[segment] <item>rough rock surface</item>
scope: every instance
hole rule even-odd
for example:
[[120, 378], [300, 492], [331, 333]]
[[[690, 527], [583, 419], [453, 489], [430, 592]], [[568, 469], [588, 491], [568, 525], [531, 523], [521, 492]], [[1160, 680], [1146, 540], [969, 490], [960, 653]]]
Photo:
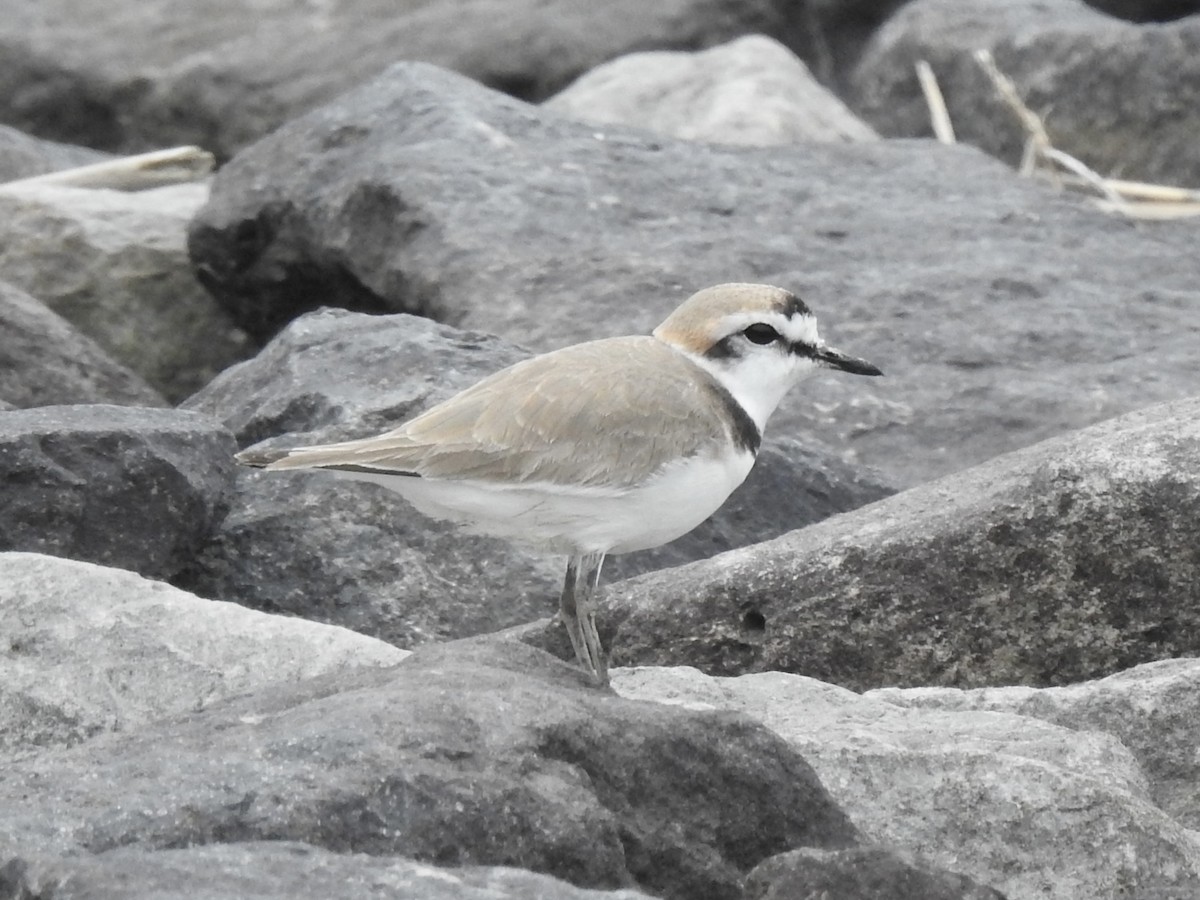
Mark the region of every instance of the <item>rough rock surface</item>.
[[599, 891], [577, 888], [564, 881], [520, 869], [484, 866], [445, 868], [400, 857], [332, 852], [293, 841], [251, 841], [159, 850], [129, 847], [91, 856], [16, 862], [0, 870], [0, 897], [36, 897], [57, 900], [161, 900], [178, 897], [193, 900], [225, 900], [252, 897], [256, 900], [449, 900], [653, 900], [650, 895], [630, 889]]
[[882, 848], [867, 847], [836, 851], [802, 849], [772, 857], [754, 869], [748, 877], [744, 900], [794, 900], [798, 898], [819, 897], [842, 900], [1005, 900], [1003, 895], [964, 876], [909, 862]]
[[775, 669], [806, 674], [854, 688], [929, 685], [968, 687], [1009, 683], [1056, 685], [1110, 674], [1148, 660], [1200, 653], [1200, 402], [1200, 397], [1138, 412], [1006, 456], [755, 546], [613, 586], [601, 598], [600, 624], [617, 664], [692, 664], [716, 675]]
[[347, 671], [291, 685], [272, 686], [173, 721], [150, 724], [133, 734], [103, 734], [73, 748], [10, 764], [0, 787], [0, 845], [11, 859], [102, 852], [126, 845], [157, 848], [265, 839], [303, 841], [335, 851], [407, 856], [441, 865], [514, 865], [565, 879], [581, 887], [635, 887], [665, 898], [737, 898], [743, 875], [766, 857], [795, 847], [842, 848], [857, 844], [858, 834], [798, 754], [764, 726], [735, 713], [693, 711], [625, 700], [584, 685], [581, 673], [539, 652], [512, 642], [425, 647], [395, 667]]
[[[460, 534], [453, 526], [426, 518], [381, 486], [336, 479], [325, 474], [240, 472], [230, 514], [198, 559], [174, 581], [199, 594], [344, 625], [406, 647], [429, 640], [494, 631], [548, 615], [556, 609], [564, 561], [527, 552], [498, 540]], [[273, 443], [300, 445], [382, 432], [527, 354], [501, 340], [404, 315], [379, 317], [330, 310], [303, 317], [288, 327], [253, 360], [226, 371], [185, 405], [221, 420], [246, 446], [274, 434]], [[779, 440], [766, 445], [750, 478], [725, 507], [692, 533], [665, 547], [612, 558], [605, 566], [608, 580], [688, 561], [764, 539], [885, 496], [891, 490], [859, 468], [842, 463], [830, 449]]]
[[149, 577], [169, 578], [198, 553], [226, 511], [234, 466], [230, 455], [236, 450], [232, 436], [211, 418], [191, 412], [102, 405], [43, 407], [5, 412], [0, 419], [0, 550], [19, 550], [50, 554], [133, 570]]
[[759, 719], [809, 759], [826, 787], [868, 838], [995, 888], [1012, 900], [1039, 900], [1046, 897], [1100, 900], [1116, 896], [1191, 897], [1200, 891], [1200, 838], [1152, 804], [1144, 775], [1129, 750], [1108, 734], [1067, 729], [1034, 718], [993, 712], [908, 709], [809, 679], [777, 672], [713, 679], [691, 669], [617, 669], [613, 684], [619, 695], [694, 709], [736, 709]]
[[159, 718], [202, 709], [225, 697], [241, 694], [275, 681], [293, 681], [347, 668], [393, 664], [407, 656], [404, 651], [343, 629], [252, 611], [234, 604], [209, 601], [127, 571], [36, 554], [0, 552], [0, 632], [7, 642], [0, 658], [0, 755], [25, 754], [50, 747], [74, 745], [104, 731], [132, 732]]
[[542, 99], [603, 60], [650, 46], [690, 49], [712, 45], [748, 32], [783, 33], [791, 7], [783, 0], [614, 0], [599, 6], [590, 0], [410, 0], [398, 4], [359, 0], [320, 5], [297, 4], [288, 0], [263, 0], [249, 7], [237, 0], [162, 0], [111, 4], [102, 16], [80, 16], [75, 0], [47, 0], [11, 6], [0, 27], [0, 119], [40, 135], [116, 151], [177, 144], [200, 144], [224, 156], [309, 109], [366, 80], [399, 59], [422, 59], [464, 72], [481, 81], [531, 99]]
[[664, 51], [630, 54], [597, 67], [542, 104], [544, 108], [589, 122], [628, 125], [679, 138], [726, 144], [768, 146], [809, 140], [843, 142], [877, 140], [877, 135], [816, 80], [802, 61], [779, 42], [761, 35], [749, 35], [717, 47], [695, 53]]
[[1194, 750], [1200, 742], [1200, 659], [1186, 658], [1144, 664], [1099, 680], [1055, 688], [1039, 689], [1017, 686], [962, 690], [943, 688], [880, 689], [865, 695], [905, 707], [953, 711], [982, 710], [1014, 713], [1076, 729], [1100, 731], [1118, 737], [1138, 759], [1149, 781], [1151, 795], [1159, 806], [1189, 828], [1200, 828], [1200, 763]]
[[969, 148], [902, 142], [737, 149], [578, 124], [487, 90], [451, 73], [416, 64], [401, 66], [265, 139], [224, 167], [189, 233], [197, 269], [243, 326], [263, 337], [317, 304], [421, 313], [545, 350], [589, 337], [648, 332], [694, 289], [729, 280], [765, 281], [796, 289], [813, 307], [830, 342], [879, 364], [888, 378], [813, 377], [787, 399], [770, 426], [774, 434], [820, 438], [906, 486], [1134, 408], [1194, 393], [1200, 258], [1187, 228], [1142, 227], [1102, 215], [1071, 198], [1056, 197]]
[[957, 137], [1015, 164], [1028, 137], [971, 56], [975, 48], [987, 48], [1031, 109], [1042, 114], [1051, 140], [1057, 148], [1077, 157], [1103, 175], [1200, 187], [1200, 154], [1194, 137], [1200, 125], [1200, 61], [1194, 49], [1200, 39], [1200, 15], [1164, 25], [1134, 25], [1108, 17], [1078, 0], [1017, 0], [1001, 3], [980, 0], [914, 0], [881, 28], [860, 62], [853, 79], [852, 105], [870, 124], [889, 137], [930, 135], [929, 115], [912, 67], [917, 59], [927, 59], [936, 73]]
[[171, 401], [183, 400], [224, 368], [251, 352], [248, 339], [195, 281], [186, 258], [184, 234], [187, 221], [208, 195], [206, 184], [186, 184], [138, 192], [128, 192], [27, 184], [0, 188], [0, 267], [6, 280], [32, 294], [104, 348], [114, 359], [137, 373]]
[[0, 397], [19, 408], [36, 406], [90, 403], [107, 403], [136, 406], [164, 406], [167, 402], [140, 377], [116, 362], [99, 346], [37, 300], [14, 286], [0, 281]]
[[88, 148], [39, 139], [9, 126], [0, 125], [0, 183], [34, 176], [50, 172], [99, 162], [111, 157], [107, 154]]

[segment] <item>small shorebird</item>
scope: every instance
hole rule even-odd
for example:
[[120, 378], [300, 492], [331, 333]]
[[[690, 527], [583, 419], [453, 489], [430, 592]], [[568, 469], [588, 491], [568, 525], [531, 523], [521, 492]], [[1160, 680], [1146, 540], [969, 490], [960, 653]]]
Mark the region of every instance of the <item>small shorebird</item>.
[[791, 385], [821, 366], [861, 375], [881, 375], [874, 365], [826, 346], [805, 303], [784, 289], [757, 284], [725, 284], [699, 291], [683, 303], [649, 336], [618, 337], [583, 343], [528, 359], [496, 373], [393, 430], [366, 439], [283, 450], [243, 450], [238, 462], [273, 470], [316, 469], [385, 485], [428, 516], [457, 522], [467, 529], [569, 556], [559, 610], [580, 665], [600, 684], [608, 683], [606, 660], [595, 624], [594, 596], [604, 556], [658, 546], [685, 534], [712, 514], [745, 478], [753, 465], [767, 420]]

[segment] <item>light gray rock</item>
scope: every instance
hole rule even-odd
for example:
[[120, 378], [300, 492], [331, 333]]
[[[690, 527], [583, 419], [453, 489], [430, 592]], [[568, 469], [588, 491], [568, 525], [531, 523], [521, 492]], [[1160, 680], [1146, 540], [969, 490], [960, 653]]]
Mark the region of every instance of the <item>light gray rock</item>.
[[1079, 0], [1018, 0], [999, 4], [988, 0], [914, 0], [879, 30], [854, 73], [851, 106], [881, 133], [892, 138], [931, 134], [928, 112], [913, 71], [914, 61], [925, 58], [935, 70], [958, 139], [982, 148], [1014, 165], [1019, 161], [1027, 135], [973, 59], [975, 48], [990, 49], [999, 68], [1012, 79], [1027, 106], [1042, 115], [1051, 140], [1057, 148], [1077, 157], [1102, 175], [1154, 181], [1187, 187], [1200, 186], [1200, 153], [1194, 139], [1200, 120], [1194, 101], [1200, 82], [1200, 63], [1193, 49], [1200, 37], [1200, 15], [1164, 25], [1134, 25], [1106, 16]]
[[186, 223], [207, 196], [207, 185], [189, 184], [132, 192], [27, 184], [0, 188], [0, 265], [6, 280], [35, 296], [93, 340], [120, 363], [135, 372], [173, 402], [187, 397], [222, 369], [251, 352], [248, 339], [195, 281], [183, 246]]
[[202, 709], [221, 699], [250, 691], [273, 682], [298, 680], [358, 666], [380, 666], [400, 662], [407, 652], [340, 628], [256, 612], [234, 604], [209, 601], [127, 571], [36, 554], [0, 552], [0, 631], [7, 641], [0, 662], [0, 754], [20, 755], [51, 747], [73, 745], [105, 731], [135, 732], [153, 720]]
[[640, 668], [615, 670], [612, 683], [619, 695], [693, 709], [738, 710], [759, 719], [810, 760], [824, 784], [868, 838], [992, 886], [1012, 900], [1069, 897], [1073, 900], [1106, 900], [1127, 891], [1129, 896], [1191, 896], [1200, 889], [1200, 838], [1152, 804], [1144, 777], [1133, 755], [1113, 737], [1096, 732], [1071, 730], [1030, 717], [981, 711], [952, 712], [901, 707], [808, 678], [773, 672], [730, 678], [710, 678], [693, 669]]
[[726, 144], [766, 146], [814, 140], [840, 142], [877, 140], [878, 136], [836, 97], [817, 82], [803, 62], [784, 45], [764, 35], [751, 35], [696, 53], [661, 51], [637, 53], [615, 59], [594, 69], [542, 104], [545, 108], [588, 122], [629, 125], [678, 138]]
[[1200, 652], [1200, 517], [1200, 402], [1199, 398], [1151, 408], [1040, 444], [755, 546], [614, 585], [602, 597], [598, 621], [617, 664], [693, 664], [715, 675], [777, 669], [801, 673], [860, 689], [885, 685], [973, 687], [994, 684], [1056, 685], [1108, 675], [1138, 663]]
[[651, 46], [690, 49], [712, 45], [747, 32], [786, 33], [793, 11], [787, 0], [615, 0], [600, 6], [588, 0], [416, 0], [381, 4], [372, 0], [348, 0], [334, 4], [297, 4], [288, 0], [262, 0], [250, 8], [238, 0], [113, 2], [102, 16], [80, 16], [75, 0], [48, 0], [32, 6], [14, 5], [0, 22], [0, 80], [9, 88], [0, 95], [0, 119], [44, 136], [112, 150], [138, 150], [177, 144], [200, 144], [224, 157], [296, 116], [369, 79], [395, 60], [418, 59], [437, 63], [504, 90], [540, 101], [585, 71], [610, 58]]
[[[344, 625], [406, 647], [432, 640], [490, 632], [549, 615], [556, 609], [565, 560], [531, 553], [497, 540], [461, 534], [448, 524], [429, 519], [380, 486], [335, 479], [328, 475], [243, 471], [232, 510], [209, 546], [174, 582], [200, 594]], [[251, 361], [226, 371], [184, 405], [223, 421], [245, 446], [273, 434], [273, 443], [296, 446], [383, 432], [527, 354], [502, 340], [404, 315], [378, 317], [327, 309], [295, 321]], [[778, 441], [766, 445], [751, 476], [725, 507], [690, 534], [662, 548], [615, 557], [605, 565], [607, 581], [695, 559], [770, 537], [886, 495], [891, 490], [868, 472], [840, 462], [835, 451], [812, 444]]]
[[448, 868], [401, 857], [333, 852], [293, 841], [250, 841], [171, 849], [119, 848], [100, 855], [49, 860], [23, 860], [0, 874], [0, 887], [15, 895], [52, 896], [57, 900], [163, 900], [186, 897], [192, 900], [228, 900], [233, 897], [252, 897], [256, 900], [385, 900], [652, 900], [651, 896], [635, 890], [595, 891], [577, 888], [561, 880], [515, 868], [481, 866]]
[[43, 407], [0, 413], [0, 483], [4, 501], [0, 511], [0, 549], [43, 553], [129, 569], [150, 577], [167, 578], [188, 563], [207, 541], [226, 511], [233, 478], [234, 438], [214, 420], [193, 412], [101, 405]]
[[164, 406], [167, 402], [140, 377], [116, 362], [99, 346], [26, 292], [0, 281], [0, 396], [14, 407], [94, 403], [140, 406]]
[[880, 365], [885, 379], [815, 376], [787, 398], [771, 424], [771, 434], [824, 441], [849, 459], [880, 469], [888, 481], [907, 486], [1129, 410], [1195, 393], [1195, 308], [1200, 302], [1200, 259], [1188, 228], [1149, 228], [1099, 215], [1081, 200], [1057, 196], [969, 148], [910, 141], [758, 149], [709, 145], [572, 122], [429, 66], [402, 65], [244, 151], [217, 175], [211, 200], [192, 223], [189, 245], [200, 274], [242, 325], [263, 338], [318, 304], [419, 313], [545, 350], [587, 338], [649, 331], [695, 289], [730, 280], [765, 281], [794, 289], [808, 300], [830, 342]]
[[899, 706], [950, 711], [983, 710], [1014, 713], [1077, 729], [1100, 731], [1117, 737], [1138, 759], [1148, 779], [1151, 796], [1160, 807], [1189, 828], [1200, 828], [1200, 764], [1195, 751], [1200, 741], [1200, 659], [1170, 659], [1146, 664], [1101, 679], [1057, 688], [998, 687], [969, 690], [942, 688], [880, 689], [866, 694]]
[[110, 155], [92, 149], [43, 140], [6, 125], [0, 125], [0, 183], [94, 163], [109, 159]]
[[0, 869], [12, 870], [31, 860], [104, 853], [117, 847], [162, 848], [261, 840], [305, 842], [336, 852], [408, 857], [440, 865], [518, 866], [592, 888], [635, 887], [668, 900], [702, 897], [736, 900], [744, 874], [767, 857], [795, 847], [842, 848], [857, 844], [858, 834], [799, 755], [766, 727], [735, 713], [693, 711], [627, 700], [588, 686], [578, 670], [517, 643], [426, 646], [393, 668], [346, 670], [295, 684], [277, 684], [174, 720], [148, 724], [135, 732], [100, 735], [76, 747], [10, 763], [0, 784]]

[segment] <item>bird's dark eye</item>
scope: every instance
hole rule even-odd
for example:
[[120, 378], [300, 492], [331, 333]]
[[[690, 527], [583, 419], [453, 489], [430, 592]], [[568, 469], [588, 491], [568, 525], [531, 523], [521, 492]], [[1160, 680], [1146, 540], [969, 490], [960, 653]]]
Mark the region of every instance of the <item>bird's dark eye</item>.
[[771, 326], [764, 323], [756, 323], [747, 327], [743, 332], [748, 339], [755, 344], [766, 345], [778, 340], [780, 336], [778, 332]]

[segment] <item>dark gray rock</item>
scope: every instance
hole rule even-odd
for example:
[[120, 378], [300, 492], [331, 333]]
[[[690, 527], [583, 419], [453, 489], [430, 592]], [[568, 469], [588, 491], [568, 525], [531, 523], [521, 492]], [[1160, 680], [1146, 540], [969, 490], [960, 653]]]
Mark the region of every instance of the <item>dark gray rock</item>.
[[5, 125], [0, 125], [0, 183], [90, 164], [110, 159], [110, 155], [95, 150], [40, 139]]
[[174, 574], [200, 550], [225, 512], [233, 475], [234, 441], [227, 431], [207, 416], [182, 411], [101, 405], [44, 407], [3, 412], [0, 424], [0, 550], [26, 550], [129, 569], [151, 577], [164, 578]]
[[877, 33], [854, 74], [850, 100], [855, 110], [884, 135], [898, 137], [931, 135], [928, 110], [913, 72], [916, 59], [928, 60], [936, 74], [958, 138], [1016, 165], [1028, 136], [971, 56], [976, 48], [990, 49], [999, 68], [1014, 81], [1026, 105], [1043, 116], [1054, 146], [1077, 157], [1102, 175], [1190, 186], [1200, 184], [1200, 157], [1194, 137], [1200, 124], [1195, 100], [1200, 93], [1200, 60], [1193, 50], [1200, 38], [1200, 15], [1166, 25], [1133, 25], [1107, 16], [1076, 0], [1013, 0], [1004, 4], [980, 0], [918, 0], [907, 5]]
[[[343, 625], [405, 647], [431, 640], [486, 633], [547, 616], [555, 610], [565, 561], [526, 552], [502, 541], [461, 534], [453, 526], [427, 518], [381, 486], [334, 479], [324, 474], [242, 471], [231, 511], [206, 549], [174, 582], [198, 594]], [[274, 434], [273, 444], [301, 445], [383, 432], [527, 354], [499, 339], [405, 315], [378, 317], [330, 309], [294, 321], [253, 360], [226, 371], [184, 405], [222, 420], [246, 446]], [[614, 557], [605, 564], [609, 580], [685, 562], [765, 539], [887, 495], [891, 490], [868, 472], [841, 462], [830, 448], [776, 440], [765, 445], [751, 476], [720, 511], [688, 535], [661, 548]]]
[[612, 645], [614, 664], [689, 664], [718, 675], [773, 669], [801, 673], [857, 689], [887, 685], [1061, 684], [1106, 675], [1144, 661], [1200, 653], [1200, 473], [1200, 398], [1140, 411], [1033, 447], [755, 546], [614, 585], [602, 599], [601, 632]]
[[272, 687], [173, 722], [149, 725], [135, 734], [104, 734], [78, 747], [9, 765], [0, 784], [0, 843], [11, 871], [15, 860], [103, 852], [132, 844], [146, 849], [271, 839], [306, 842], [333, 851], [406, 856], [440, 865], [512, 865], [551, 875], [582, 887], [638, 887], [663, 898], [737, 898], [743, 875], [765, 858], [795, 847], [843, 848], [857, 844], [858, 835], [798, 754], [776, 735], [743, 715], [634, 702], [584, 685], [582, 673], [519, 643], [479, 643], [427, 646], [394, 668], [344, 672], [294, 685]]
[[839, 900], [1005, 900], [1002, 894], [963, 875], [908, 862], [889, 850], [877, 846], [833, 851], [801, 849], [776, 856], [760, 864], [748, 876], [744, 900], [792, 900], [796, 898], [827, 897]]
[[317, 304], [421, 313], [545, 350], [584, 338], [649, 331], [694, 289], [733, 279], [777, 283], [801, 292], [815, 309], [831, 342], [881, 365], [886, 379], [815, 376], [790, 395], [771, 424], [772, 434], [821, 440], [906, 486], [1131, 409], [1194, 392], [1200, 259], [1189, 228], [1141, 226], [1097, 214], [1077, 199], [1057, 197], [970, 148], [907, 142], [793, 148], [729, 148], [663, 139], [563, 120], [430, 66], [402, 65], [246, 150], [218, 174], [211, 200], [192, 224], [189, 249], [204, 279], [245, 327], [262, 336]]
[[19, 408], [49, 405], [100, 403], [137, 406], [166, 406], [166, 401], [136, 374], [117, 363], [95, 343], [34, 298], [7, 283], [0, 282], [0, 397]]
[[751, 32], [781, 34], [791, 7], [785, 0], [663, 0], [653, 4], [623, 0], [599, 6], [587, 0], [409, 0], [394, 5], [358, 0], [318, 7], [276, 0], [248, 7], [236, 0], [154, 0], [139, 4], [114, 2], [99, 17], [81, 17], [73, 0], [48, 0], [35, 6], [14, 5], [0, 23], [0, 119], [39, 135], [111, 150], [145, 149], [176, 144], [198, 144], [225, 156], [307, 110], [368, 79], [398, 59], [432, 61], [529, 99], [543, 99], [578, 75], [609, 58], [647, 47], [695, 49]]
[[1196, 0], [1087, 0], [1089, 5], [1110, 15], [1137, 22], [1171, 21], [1200, 13], [1200, 2]]
[[635, 890], [597, 891], [577, 888], [561, 880], [518, 869], [486, 866], [444, 868], [400, 857], [332, 852], [293, 841], [251, 841], [159, 850], [120, 848], [93, 856], [60, 859], [14, 860], [0, 869], [0, 897], [38, 897], [47, 900], [221, 900], [252, 897], [257, 900], [453, 900], [650, 900], [650, 896]]

